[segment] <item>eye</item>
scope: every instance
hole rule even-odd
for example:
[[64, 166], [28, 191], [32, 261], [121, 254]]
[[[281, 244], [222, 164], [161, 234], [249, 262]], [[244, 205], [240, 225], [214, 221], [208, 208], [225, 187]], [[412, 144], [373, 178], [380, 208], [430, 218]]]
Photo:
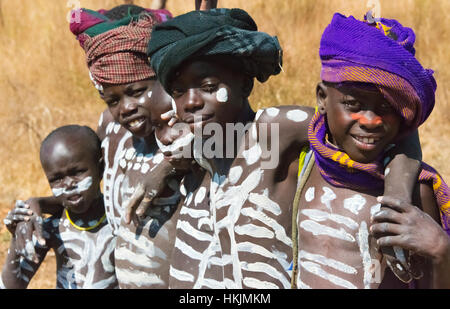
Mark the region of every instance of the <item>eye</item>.
[[119, 101], [119, 99], [115, 98], [109, 98], [105, 99], [105, 101], [109, 108], [110, 107], [114, 107], [118, 105]]
[[142, 96], [147, 89], [148, 88], [141, 88], [139, 89], [133, 90], [132, 92], [132, 96], [134, 97], [138, 97]]
[[389, 103], [386, 102], [382, 103], [379, 107], [379, 111], [383, 114], [389, 113], [394, 111], [393, 107], [389, 104]]
[[79, 169], [81, 170], [76, 170], [74, 173], [75, 176], [81, 176], [88, 170], [84, 169]]
[[346, 108], [352, 111], [355, 111], [360, 109], [361, 108], [361, 104], [356, 100], [352, 99], [346, 99], [348, 100], [344, 100], [342, 103]]
[[218, 84], [211, 83], [207, 83], [207, 84], [202, 85], [201, 89], [205, 92], [209, 93], [213, 93], [217, 91], [218, 87]]
[[172, 96], [173, 98], [177, 98], [182, 96], [184, 94], [184, 90], [181, 88], [176, 88], [172, 89], [171, 97]]
[[62, 182], [62, 178], [58, 177], [54, 177], [56, 178], [51, 178], [50, 177], [49, 182], [52, 187], [54, 186], [57, 186], [61, 184]]

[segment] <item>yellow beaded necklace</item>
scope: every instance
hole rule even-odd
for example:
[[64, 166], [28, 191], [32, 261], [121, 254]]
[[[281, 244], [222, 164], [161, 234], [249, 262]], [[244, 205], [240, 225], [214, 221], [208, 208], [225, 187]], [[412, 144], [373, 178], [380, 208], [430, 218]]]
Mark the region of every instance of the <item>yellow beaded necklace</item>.
[[98, 227], [106, 218], [106, 213], [100, 218], [96, 224], [90, 227], [81, 227], [77, 225], [72, 221], [70, 217], [67, 209], [64, 211], [66, 212], [66, 216], [69, 221], [73, 227], [81, 231], [87, 231], [92, 230]]

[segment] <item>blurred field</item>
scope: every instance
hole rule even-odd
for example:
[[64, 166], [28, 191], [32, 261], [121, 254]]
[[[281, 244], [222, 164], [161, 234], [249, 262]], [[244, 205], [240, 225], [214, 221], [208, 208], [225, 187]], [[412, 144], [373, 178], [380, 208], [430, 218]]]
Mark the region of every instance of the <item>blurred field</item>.
[[[0, 219], [4, 218], [15, 199], [49, 194], [48, 185], [40, 167], [38, 155], [40, 141], [52, 130], [59, 126], [72, 123], [87, 125], [95, 129], [98, 117], [105, 107], [90, 82], [82, 50], [70, 31], [66, 17], [70, 9], [66, 0], [0, 0], [0, 144], [2, 148], [0, 152], [0, 193]], [[219, 0], [219, 7], [238, 7], [247, 10], [257, 23], [262, 31], [278, 36], [284, 50], [284, 72], [263, 85], [256, 85], [251, 101], [254, 108], [284, 104], [314, 105], [315, 101], [315, 87], [319, 79], [319, 68], [318, 47], [321, 34], [335, 11], [361, 18], [367, 10], [367, 0], [279, 0], [275, 1], [259, 0]], [[450, 0], [380, 0], [382, 17], [395, 18], [415, 30], [417, 37], [416, 47], [418, 58], [425, 67], [434, 69], [438, 85], [436, 107], [428, 122], [420, 129], [424, 160], [439, 170], [446, 180], [450, 182], [450, 165], [445, 161], [450, 155], [450, 73], [449, 69], [450, 59]], [[55, 284], [54, 256], [50, 256], [29, 288], [53, 288]], [[194, 8], [194, 0], [168, 0], [168, 9], [177, 16]], [[81, 0], [81, 6], [93, 9], [110, 8], [125, 1], [115, 0]], [[3, 226], [0, 230], [0, 263], [3, 264], [8, 245], [9, 235]], [[149, 6], [152, 0], [141, 0], [134, 3], [143, 6]]]

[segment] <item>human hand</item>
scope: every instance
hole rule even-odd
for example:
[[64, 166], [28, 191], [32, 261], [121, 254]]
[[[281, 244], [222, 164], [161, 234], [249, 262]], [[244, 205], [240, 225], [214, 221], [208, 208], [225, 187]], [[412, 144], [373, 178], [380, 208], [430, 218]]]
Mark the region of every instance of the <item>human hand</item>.
[[31, 220], [31, 215], [34, 213], [30, 210], [30, 206], [26, 204], [21, 200], [17, 200], [14, 205], [13, 210], [9, 211], [6, 217], [3, 222], [8, 230], [12, 235], [15, 235], [16, 227], [17, 229], [17, 224], [20, 222], [26, 221], [26, 222]]
[[146, 174], [142, 182], [137, 187], [125, 207], [124, 220], [126, 224], [130, 224], [132, 220], [137, 226], [140, 218], [144, 217], [146, 212], [154, 198], [163, 191], [166, 186], [166, 179], [174, 174], [175, 170], [168, 160], [164, 160], [152, 170]]
[[386, 206], [372, 217], [373, 224], [370, 229], [371, 233], [377, 240], [377, 244], [381, 247], [399, 247], [410, 251], [411, 253], [430, 258], [433, 262], [437, 263], [449, 258], [448, 255], [450, 243], [448, 236], [438, 223], [430, 216], [417, 207], [399, 199], [386, 196], [377, 198], [379, 202]]

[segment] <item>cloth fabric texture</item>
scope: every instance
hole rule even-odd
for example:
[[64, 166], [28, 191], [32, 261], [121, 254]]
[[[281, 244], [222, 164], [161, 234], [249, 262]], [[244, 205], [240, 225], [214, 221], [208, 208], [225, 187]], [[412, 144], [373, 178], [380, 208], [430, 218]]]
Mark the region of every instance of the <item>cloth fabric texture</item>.
[[351, 82], [369, 83], [374, 84], [403, 119], [403, 132], [415, 129], [427, 119], [433, 109], [435, 102], [436, 81], [433, 76], [433, 70], [424, 69], [415, 57], [414, 45], [416, 37], [413, 30], [403, 26], [395, 20], [381, 18], [375, 23], [371, 24], [367, 21], [367, 17], [362, 21], [336, 13], [331, 22], [323, 33], [320, 44], [320, 56], [322, 64], [321, 78], [325, 81], [334, 83]]
[[70, 25], [70, 29], [75, 36], [86, 53], [86, 61], [89, 68], [91, 78], [97, 89], [101, 90], [101, 84], [110, 84], [114, 85], [130, 83], [151, 78], [156, 75], [149, 65], [146, 53], [149, 40], [150, 40], [152, 27], [171, 18], [170, 12], [163, 10], [151, 10], [147, 9], [143, 12], [139, 14], [130, 14], [119, 20], [112, 20], [105, 16], [106, 10], [93, 11], [84, 8], [72, 13], [72, 21]]
[[188, 59], [200, 56], [218, 56], [223, 55], [232, 56], [240, 60], [242, 64], [242, 72], [250, 77], [254, 77], [261, 82], [265, 82], [270, 76], [280, 73], [282, 62], [282, 51], [277, 38], [262, 32], [258, 32], [257, 26], [248, 13], [240, 9], [214, 9], [206, 11], [194, 11], [176, 17], [169, 21], [154, 27], [148, 49], [148, 55], [151, 60], [151, 64], [164, 88], [170, 93], [170, 80], [175, 71], [182, 63]]

